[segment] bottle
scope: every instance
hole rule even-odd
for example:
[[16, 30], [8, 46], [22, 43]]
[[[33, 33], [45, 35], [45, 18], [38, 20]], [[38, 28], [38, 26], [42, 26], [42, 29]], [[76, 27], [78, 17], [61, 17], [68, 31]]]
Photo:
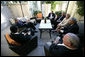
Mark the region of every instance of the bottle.
[[46, 17], [45, 19], [45, 24], [46, 22]]

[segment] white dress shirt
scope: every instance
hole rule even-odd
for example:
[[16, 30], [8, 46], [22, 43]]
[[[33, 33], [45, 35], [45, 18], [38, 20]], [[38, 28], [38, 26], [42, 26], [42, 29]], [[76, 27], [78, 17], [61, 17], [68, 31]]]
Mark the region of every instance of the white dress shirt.
[[51, 13], [50, 18], [51, 20], [53, 17]]

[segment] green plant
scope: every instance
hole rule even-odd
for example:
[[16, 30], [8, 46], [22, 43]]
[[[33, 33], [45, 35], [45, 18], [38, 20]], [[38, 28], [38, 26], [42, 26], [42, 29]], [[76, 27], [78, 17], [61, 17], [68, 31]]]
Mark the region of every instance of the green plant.
[[33, 15], [35, 16], [39, 13], [41, 13], [41, 11], [34, 11]]
[[77, 1], [77, 3], [76, 3], [78, 7], [77, 12], [79, 15], [84, 16], [84, 1]]
[[38, 13], [41, 13], [41, 11], [38, 11]]
[[34, 11], [33, 14], [35, 17], [37, 15], [38, 11]]
[[46, 1], [42, 3], [51, 4], [51, 10], [55, 10], [56, 4], [62, 4], [62, 1]]
[[56, 11], [55, 14], [59, 16], [61, 16], [62, 11]]

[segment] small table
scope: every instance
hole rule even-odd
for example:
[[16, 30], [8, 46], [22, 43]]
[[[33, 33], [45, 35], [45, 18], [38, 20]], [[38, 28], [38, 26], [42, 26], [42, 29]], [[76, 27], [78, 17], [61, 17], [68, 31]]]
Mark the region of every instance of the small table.
[[51, 39], [51, 32], [52, 28], [51, 21], [50, 20], [46, 20], [46, 24], [44, 21], [45, 20], [41, 20], [39, 28], [40, 32], [40, 37], [41, 39], [42, 31], [43, 30], [49, 30], [50, 37]]

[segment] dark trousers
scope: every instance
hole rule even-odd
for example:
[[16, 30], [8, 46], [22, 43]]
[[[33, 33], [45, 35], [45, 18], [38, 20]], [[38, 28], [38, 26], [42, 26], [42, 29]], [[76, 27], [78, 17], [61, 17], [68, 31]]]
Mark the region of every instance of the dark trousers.
[[30, 22], [26, 24], [26, 26], [27, 28], [31, 28], [35, 30], [36, 29], [33, 23]]
[[57, 25], [61, 22], [54, 21], [54, 25], [53, 29], [56, 29], [57, 27]]
[[63, 33], [59, 32], [59, 37], [60, 37], [59, 41], [62, 45], [63, 41]]
[[51, 20], [51, 24], [54, 24], [54, 20], [55, 21], [53, 17]]

